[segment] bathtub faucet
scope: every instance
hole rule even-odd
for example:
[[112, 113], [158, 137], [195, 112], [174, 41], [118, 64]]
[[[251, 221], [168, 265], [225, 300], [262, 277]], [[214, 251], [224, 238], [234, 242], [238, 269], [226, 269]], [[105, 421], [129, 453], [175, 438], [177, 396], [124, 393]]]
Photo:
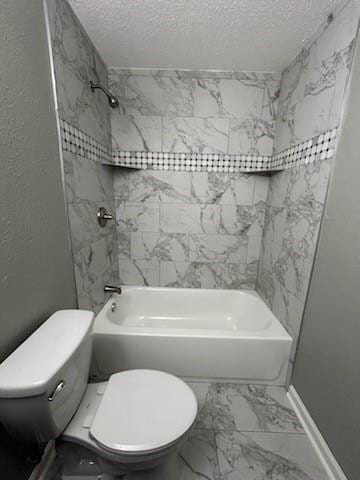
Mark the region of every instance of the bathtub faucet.
[[119, 286], [105, 285], [104, 288], [104, 292], [110, 292], [120, 294], [122, 293], [121, 287]]

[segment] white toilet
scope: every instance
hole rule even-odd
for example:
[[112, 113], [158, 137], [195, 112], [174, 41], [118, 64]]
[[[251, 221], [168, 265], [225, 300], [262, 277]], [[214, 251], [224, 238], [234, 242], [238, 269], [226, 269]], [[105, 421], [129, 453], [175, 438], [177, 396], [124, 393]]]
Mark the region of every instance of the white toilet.
[[8, 431], [16, 438], [24, 442], [42, 444], [52, 439], [57, 439], [71, 450], [86, 451], [94, 455], [106, 474], [119, 475], [130, 471], [151, 468], [165, 461], [168, 456], [177, 450], [195, 422], [197, 411], [197, 401], [195, 395], [185, 382], [174, 376], [163, 372], [150, 370], [132, 370], [113, 374], [107, 382], [87, 384], [91, 357], [93, 312], [77, 310], [63, 310], [55, 313], [43, 324], [0, 365], [0, 420]]

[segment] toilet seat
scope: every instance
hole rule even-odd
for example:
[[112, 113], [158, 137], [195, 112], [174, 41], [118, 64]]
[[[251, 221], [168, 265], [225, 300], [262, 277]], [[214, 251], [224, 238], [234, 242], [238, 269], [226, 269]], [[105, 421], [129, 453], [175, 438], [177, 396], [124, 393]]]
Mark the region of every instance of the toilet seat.
[[[195, 395], [187, 384], [175, 376], [162, 372], [150, 370], [132, 370], [113, 374], [107, 382], [89, 384], [82, 400], [75, 414], [61, 436], [60, 440], [81, 445], [95, 452], [99, 455], [117, 462], [132, 462], [139, 458], [157, 455], [176, 445], [178, 440], [185, 436], [195, 421], [197, 412], [197, 401]], [[132, 430], [131, 425], [137, 426], [141, 424], [148, 427]], [[119, 415], [120, 411], [127, 413], [123, 416]]]
[[126, 453], [130, 454], [152, 452], [166, 447], [174, 443], [190, 429], [196, 419], [197, 409], [197, 401], [195, 395], [187, 384], [175, 376], [163, 372], [151, 370], [132, 370], [115, 374], [111, 376], [89, 431], [90, 436], [99, 446], [112, 453]]

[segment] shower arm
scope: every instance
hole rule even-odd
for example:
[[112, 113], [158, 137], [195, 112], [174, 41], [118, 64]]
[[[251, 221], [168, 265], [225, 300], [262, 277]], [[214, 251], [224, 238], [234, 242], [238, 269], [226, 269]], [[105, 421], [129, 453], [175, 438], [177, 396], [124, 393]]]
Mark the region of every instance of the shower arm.
[[93, 92], [97, 89], [99, 89], [105, 94], [108, 99], [109, 104], [111, 108], [116, 108], [119, 106], [119, 102], [117, 98], [114, 96], [106, 89], [101, 85], [99, 83], [95, 83], [91, 81], [90, 80], [89, 85], [92, 92]]
[[110, 97], [112, 96], [110, 92], [103, 87], [102, 85], [95, 83], [91, 81], [89, 83], [91, 91], [93, 92], [97, 89], [99, 89], [105, 93], [108, 97]]

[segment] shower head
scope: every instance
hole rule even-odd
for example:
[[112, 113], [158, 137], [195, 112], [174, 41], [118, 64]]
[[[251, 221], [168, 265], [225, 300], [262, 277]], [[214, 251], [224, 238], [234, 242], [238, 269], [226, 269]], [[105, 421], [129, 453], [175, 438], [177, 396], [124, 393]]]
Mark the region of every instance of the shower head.
[[119, 106], [119, 102], [118, 99], [114, 96], [106, 89], [99, 84], [96, 84], [91, 81], [89, 83], [91, 91], [93, 92], [96, 90], [94, 89], [99, 89], [104, 92], [108, 99], [109, 104], [111, 108], [116, 108]]

